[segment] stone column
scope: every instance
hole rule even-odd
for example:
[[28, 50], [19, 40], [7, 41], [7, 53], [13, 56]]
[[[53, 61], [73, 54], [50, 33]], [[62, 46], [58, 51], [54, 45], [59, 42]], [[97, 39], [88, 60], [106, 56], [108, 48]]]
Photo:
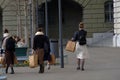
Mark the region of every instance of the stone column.
[[114, 34], [115, 34], [113, 38], [113, 43], [114, 47], [120, 47], [120, 5], [119, 7], [120, 3], [120, 0], [113, 0], [114, 2]]

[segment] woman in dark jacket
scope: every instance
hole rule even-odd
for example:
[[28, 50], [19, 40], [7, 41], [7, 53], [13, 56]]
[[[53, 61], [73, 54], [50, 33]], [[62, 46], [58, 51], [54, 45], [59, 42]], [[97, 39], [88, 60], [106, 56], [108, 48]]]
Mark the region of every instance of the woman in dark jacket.
[[43, 62], [44, 58], [44, 47], [45, 37], [43, 31], [43, 29], [41, 28], [39, 28], [35, 35], [34, 39], [33, 40], [33, 48], [36, 54], [38, 54], [38, 61], [40, 68], [39, 73], [44, 73], [44, 60]]
[[82, 69], [80, 70], [84, 71], [85, 58], [86, 60], [89, 56], [87, 48], [87, 44], [86, 46], [87, 42], [86, 43], [87, 39], [86, 41], [87, 32], [88, 31], [84, 30], [84, 23], [82, 22], [80, 22], [79, 27], [79, 31], [75, 32], [75, 33], [72, 39], [74, 41], [76, 41], [76, 52], [75, 50], [76, 54], [77, 62], [78, 67], [77, 65], [77, 70], [78, 70]]
[[7, 65], [6, 68], [6, 73], [8, 73], [8, 69], [10, 65], [11, 69], [11, 74], [14, 74], [14, 68], [13, 70], [14, 62], [15, 54], [14, 56], [15, 48], [15, 41], [12, 37], [8, 37], [6, 40], [5, 51], [5, 64]]

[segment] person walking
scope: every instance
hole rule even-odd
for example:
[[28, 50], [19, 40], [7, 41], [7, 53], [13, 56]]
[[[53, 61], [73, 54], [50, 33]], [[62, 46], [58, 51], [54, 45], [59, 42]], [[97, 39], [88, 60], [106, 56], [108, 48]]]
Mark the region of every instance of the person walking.
[[11, 67], [11, 74], [14, 74], [14, 68], [13, 70], [15, 56], [14, 51], [15, 53], [15, 41], [12, 36], [8, 36], [10, 37], [7, 37], [5, 47], [5, 59], [6, 69], [6, 73], [8, 73], [8, 68]]
[[1, 53], [5, 52], [4, 56], [5, 60], [5, 63], [3, 64], [6, 64], [6, 73], [8, 73], [8, 68], [11, 67], [11, 74], [14, 74], [14, 69], [13, 68], [14, 64], [14, 60], [15, 54], [14, 56], [15, 48], [15, 41], [12, 36], [10, 36], [9, 32], [6, 28], [4, 31], [2, 42], [2, 48]]
[[72, 40], [75, 41], [76, 41], [76, 50], [75, 50], [77, 61], [77, 66], [78, 64], [77, 69], [78, 70], [80, 70], [84, 71], [84, 69], [85, 59], [89, 57], [88, 55], [87, 44], [86, 46], [87, 42], [86, 40], [87, 32], [88, 31], [84, 30], [84, 24], [85, 23], [81, 22], [79, 24], [79, 31], [77, 31], [75, 32], [73, 37]]
[[44, 73], [44, 60], [43, 62], [44, 58], [44, 49], [45, 37], [43, 32], [43, 28], [39, 28], [37, 32], [35, 34], [33, 41], [33, 48], [36, 54], [38, 54], [38, 63], [40, 67], [39, 72], [40, 73]]

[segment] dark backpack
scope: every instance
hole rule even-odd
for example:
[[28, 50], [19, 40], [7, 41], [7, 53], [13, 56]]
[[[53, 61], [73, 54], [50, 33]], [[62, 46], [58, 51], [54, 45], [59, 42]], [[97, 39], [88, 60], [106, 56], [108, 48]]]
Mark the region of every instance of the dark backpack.
[[15, 49], [15, 40], [11, 37], [9, 37], [6, 41], [6, 50], [10, 50], [14, 51]]
[[83, 30], [82, 30], [78, 32], [78, 40], [80, 45], [85, 45], [86, 43], [86, 36], [87, 32]]

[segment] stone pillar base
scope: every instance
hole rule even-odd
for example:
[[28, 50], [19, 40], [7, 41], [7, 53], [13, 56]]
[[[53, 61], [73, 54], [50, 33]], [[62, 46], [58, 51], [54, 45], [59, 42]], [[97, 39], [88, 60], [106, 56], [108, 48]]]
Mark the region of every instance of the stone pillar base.
[[113, 37], [113, 47], [120, 47], [120, 34], [115, 34]]

